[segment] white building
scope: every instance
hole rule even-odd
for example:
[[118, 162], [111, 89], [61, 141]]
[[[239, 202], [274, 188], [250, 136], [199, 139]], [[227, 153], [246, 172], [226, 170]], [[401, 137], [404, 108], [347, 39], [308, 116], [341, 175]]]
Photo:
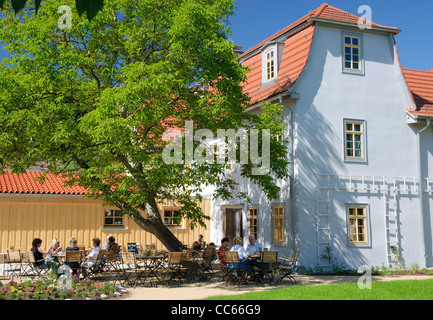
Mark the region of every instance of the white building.
[[433, 71], [402, 70], [394, 37], [399, 33], [398, 29], [365, 22], [360, 26], [358, 17], [323, 3], [319, 8], [242, 54], [243, 64], [251, 68], [245, 88], [252, 100], [248, 112], [257, 112], [265, 100], [284, 105], [284, 121], [288, 124], [284, 139], [288, 141], [291, 165], [291, 180], [279, 182], [282, 188], [281, 199], [270, 203], [259, 189], [247, 181], [241, 181], [242, 191], [248, 191], [253, 200], [253, 206], [240, 201], [214, 201], [212, 209], [211, 241], [219, 244], [222, 237], [242, 236], [245, 244], [250, 233], [257, 232], [258, 241], [271, 250], [276, 250], [285, 255], [292, 255], [296, 249], [300, 249], [300, 266], [330, 268], [330, 262], [326, 257], [326, 248], [332, 248], [332, 257], [349, 268], [356, 269], [362, 265], [379, 266], [383, 264], [393, 266], [396, 261], [390, 247], [396, 247], [406, 266], [416, 263], [421, 267], [433, 267], [433, 221], [431, 212], [433, 207], [433, 131], [429, 121], [433, 116]]

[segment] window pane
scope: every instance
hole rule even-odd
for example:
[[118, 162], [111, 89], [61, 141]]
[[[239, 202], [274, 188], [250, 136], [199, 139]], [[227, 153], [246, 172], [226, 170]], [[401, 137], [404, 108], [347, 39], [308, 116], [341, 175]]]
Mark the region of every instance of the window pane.
[[347, 61], [351, 61], [351, 55], [349, 54], [345, 54], [345, 60]]
[[114, 224], [118, 225], [122, 225], [123, 223], [123, 218], [115, 218]]
[[363, 216], [364, 214], [364, 209], [363, 208], [359, 208], [357, 209], [358, 215], [359, 215]]
[[347, 142], [347, 148], [349, 149], [353, 149], [353, 142]]
[[355, 150], [355, 157], [362, 157], [362, 155], [361, 150]]
[[347, 141], [348, 141], [352, 142], [353, 140], [353, 135], [352, 134], [348, 134], [347, 137]]
[[360, 132], [361, 130], [361, 125], [359, 124], [355, 124], [354, 128], [356, 128], [353, 130]]
[[354, 63], [353, 65], [353, 69], [357, 70], [358, 68], [359, 70], [359, 63]]
[[359, 56], [357, 55], [353, 55], [353, 62], [357, 62], [358, 64], [359, 60]]
[[173, 217], [179, 217], [180, 215], [180, 211], [176, 210], [174, 211], [173, 212]]
[[105, 225], [107, 225], [113, 224], [113, 218], [105, 218], [105, 223], [104, 221]]
[[347, 151], [347, 156], [349, 157], [353, 157], [353, 150], [349, 149]]
[[346, 130], [351, 131], [352, 131], [353, 127], [354, 126], [350, 123], [346, 124]]
[[359, 45], [359, 39], [354, 37], [353, 39], [352, 37], [352, 44], [355, 45]]
[[346, 68], [350, 69], [351, 67], [351, 62], [345, 62], [345, 68]]
[[359, 142], [355, 142], [355, 149], [361, 150], [361, 143]]
[[349, 36], [348, 38], [346, 35], [345, 40], [345, 44], [351, 44], [351, 40]]
[[113, 214], [112, 210], [105, 210], [105, 216], [113, 216]]
[[361, 135], [355, 135], [355, 142], [361, 142]]
[[357, 48], [352, 48], [352, 54], [357, 55], [359, 55], [359, 49]]
[[121, 212], [123, 211], [119, 210], [115, 210], [115, 216], [121, 216]]

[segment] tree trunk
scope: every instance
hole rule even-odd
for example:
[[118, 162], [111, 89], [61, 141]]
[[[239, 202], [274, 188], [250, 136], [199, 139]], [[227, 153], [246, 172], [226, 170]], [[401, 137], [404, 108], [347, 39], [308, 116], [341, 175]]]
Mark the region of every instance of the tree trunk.
[[174, 234], [164, 225], [160, 216], [159, 211], [154, 214], [148, 213], [148, 217], [146, 220], [142, 215], [138, 214], [130, 215], [133, 221], [138, 225], [144, 230], [156, 236], [159, 241], [171, 252], [179, 252], [185, 249], [184, 245], [180, 242]]

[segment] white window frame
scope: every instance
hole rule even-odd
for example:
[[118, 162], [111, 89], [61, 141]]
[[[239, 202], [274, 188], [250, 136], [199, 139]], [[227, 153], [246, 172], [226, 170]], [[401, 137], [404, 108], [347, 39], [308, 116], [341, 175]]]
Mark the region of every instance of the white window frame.
[[[347, 243], [348, 247], [370, 247], [372, 246], [371, 241], [371, 235], [370, 212], [370, 207], [368, 204], [364, 203], [346, 203], [345, 206], [346, 228], [347, 239]], [[366, 230], [365, 235], [365, 242], [351, 242], [350, 237], [350, 229], [349, 208], [363, 208], [365, 212], [365, 224], [364, 226]]]
[[[343, 158], [345, 162], [356, 163], [367, 163], [367, 123], [365, 120], [355, 119], [343, 118], [343, 142], [344, 140], [343, 149]], [[361, 126], [361, 144], [362, 150], [361, 148], [362, 156], [358, 157], [353, 156], [353, 157], [347, 155], [347, 145], [350, 141], [347, 140], [347, 135], [348, 131], [346, 130], [347, 124], [351, 124], [349, 123], [360, 124]], [[355, 150], [355, 145], [353, 145], [353, 149]], [[357, 141], [353, 141], [354, 144]]]
[[[342, 72], [346, 74], [365, 75], [365, 69], [364, 48], [364, 39], [363, 34], [355, 33], [348, 32], [342, 31], [341, 36], [341, 51], [342, 57], [341, 61], [342, 65]], [[346, 36], [351, 37], [355, 37], [359, 39], [359, 70], [351, 69], [347, 69], [345, 63], [346, 50], [345, 39]]]

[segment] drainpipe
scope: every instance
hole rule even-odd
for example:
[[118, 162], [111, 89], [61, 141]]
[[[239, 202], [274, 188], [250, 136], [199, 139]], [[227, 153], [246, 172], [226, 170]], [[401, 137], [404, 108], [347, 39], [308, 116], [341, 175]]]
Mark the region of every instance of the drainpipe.
[[[283, 103], [283, 98], [280, 94], [279, 99], [279, 103], [283, 106], [288, 108], [289, 112], [289, 129], [290, 151], [290, 155], [291, 175], [289, 178], [290, 180], [290, 196], [291, 226], [291, 252], [295, 247], [295, 240], [294, 213], [295, 209], [294, 200], [294, 161], [293, 157], [294, 153], [293, 120], [293, 113], [291, 108]], [[293, 256], [293, 251], [292, 253]]]
[[424, 215], [424, 190], [422, 189], [423, 183], [422, 171], [421, 148], [421, 141], [420, 134], [427, 129], [430, 125], [431, 119], [427, 117], [426, 122], [426, 126], [417, 132], [418, 166], [419, 191], [419, 196], [420, 202], [419, 207], [420, 215], [421, 231], [422, 249], [422, 253], [424, 258], [425, 268], [427, 265], [427, 259], [425, 239]]

